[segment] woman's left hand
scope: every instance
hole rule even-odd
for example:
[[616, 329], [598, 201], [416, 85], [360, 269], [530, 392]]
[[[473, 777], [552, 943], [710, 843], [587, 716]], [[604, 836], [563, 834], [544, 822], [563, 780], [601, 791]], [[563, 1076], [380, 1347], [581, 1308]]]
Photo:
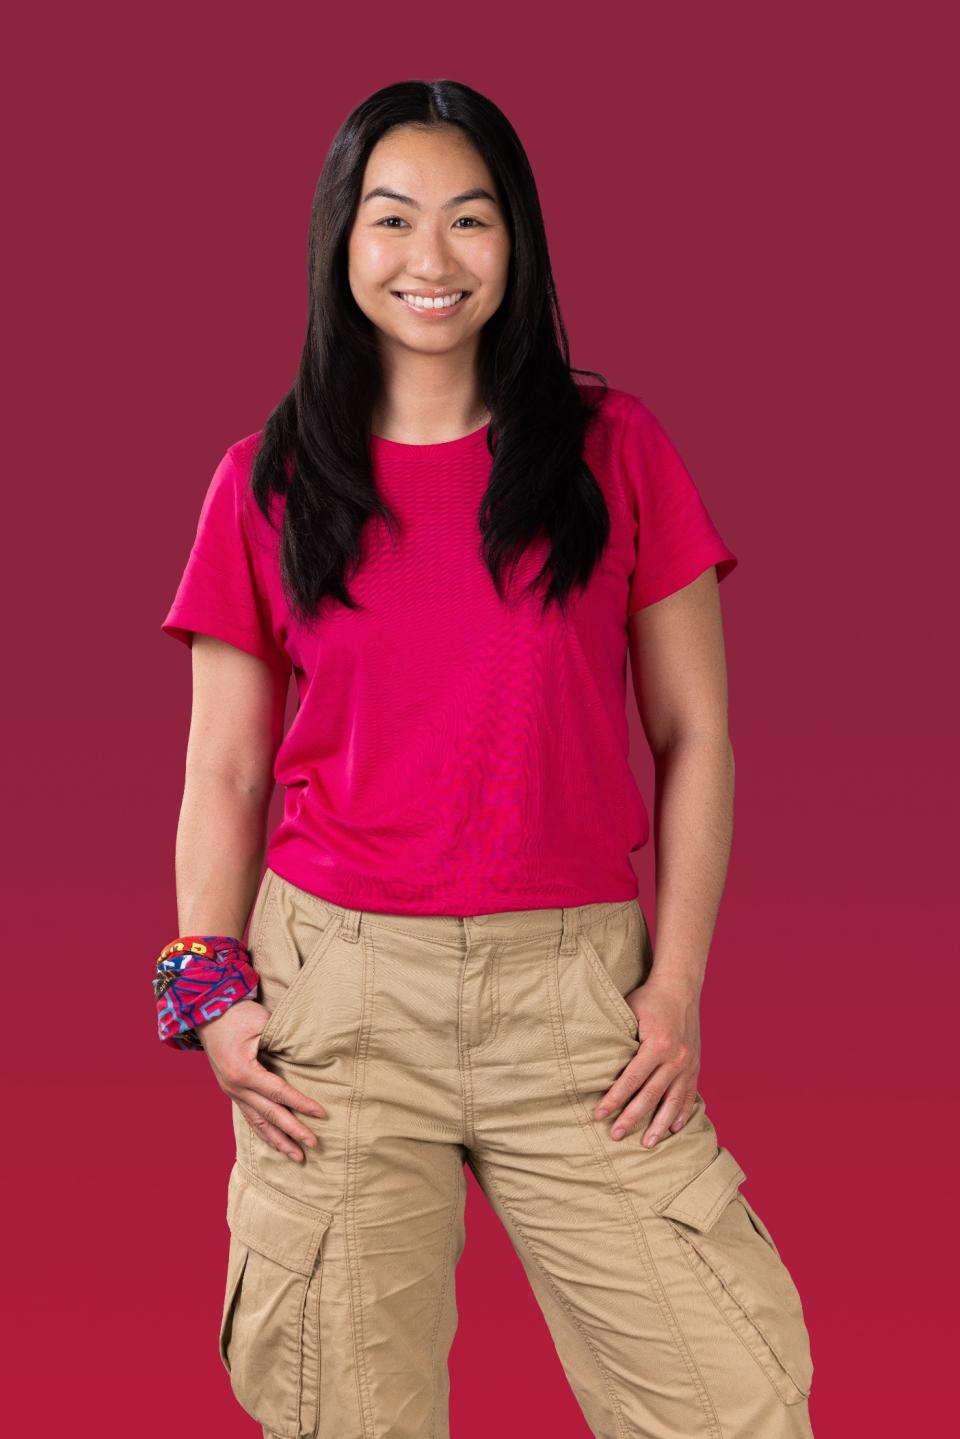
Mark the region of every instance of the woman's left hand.
[[620, 1109], [611, 1133], [616, 1140], [631, 1132], [644, 1116], [655, 1111], [642, 1141], [644, 1147], [652, 1148], [667, 1131], [678, 1131], [691, 1115], [696, 1096], [700, 1064], [699, 992], [674, 981], [658, 979], [654, 971], [643, 984], [624, 997], [638, 1019], [640, 1046], [636, 1054], [595, 1108], [594, 1117], [600, 1119]]

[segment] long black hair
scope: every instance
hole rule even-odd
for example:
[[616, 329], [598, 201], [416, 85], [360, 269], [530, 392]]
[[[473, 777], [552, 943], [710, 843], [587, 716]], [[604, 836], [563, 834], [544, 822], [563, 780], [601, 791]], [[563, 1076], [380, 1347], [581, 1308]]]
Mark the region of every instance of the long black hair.
[[[543, 609], [555, 598], [563, 612], [572, 585], [585, 586], [609, 539], [610, 521], [605, 499], [582, 454], [586, 428], [608, 386], [603, 374], [570, 366], [568, 342], [556, 295], [542, 213], [532, 170], [514, 129], [498, 107], [474, 89], [450, 80], [398, 82], [374, 92], [346, 118], [331, 144], [314, 194], [309, 227], [307, 333], [295, 383], [267, 420], [252, 468], [251, 487], [257, 506], [269, 521], [272, 492], [287, 495], [279, 550], [282, 583], [292, 615], [303, 625], [315, 623], [320, 602], [327, 594], [354, 610], [363, 607], [346, 591], [347, 572], [359, 563], [363, 527], [375, 515], [395, 530], [400, 522], [376, 489], [370, 456], [372, 413], [383, 392], [375, 328], [353, 298], [348, 279], [348, 246], [369, 153], [394, 126], [459, 127], [485, 161], [495, 181], [511, 238], [508, 280], [502, 303], [480, 331], [477, 384], [490, 418], [485, 441], [492, 460], [489, 482], [479, 508], [480, 553], [502, 601], [504, 567], [515, 565], [530, 542], [544, 535], [551, 541], [547, 558], [528, 588], [546, 584]], [[574, 372], [600, 380], [600, 395], [573, 380]]]

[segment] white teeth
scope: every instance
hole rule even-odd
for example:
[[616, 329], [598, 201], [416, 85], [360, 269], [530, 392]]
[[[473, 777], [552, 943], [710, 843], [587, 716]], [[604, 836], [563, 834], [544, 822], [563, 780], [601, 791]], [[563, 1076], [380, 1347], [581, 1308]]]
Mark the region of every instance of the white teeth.
[[461, 299], [465, 292], [456, 292], [450, 296], [434, 299], [430, 297], [415, 296], [400, 292], [399, 297], [407, 303], [417, 308], [449, 308]]

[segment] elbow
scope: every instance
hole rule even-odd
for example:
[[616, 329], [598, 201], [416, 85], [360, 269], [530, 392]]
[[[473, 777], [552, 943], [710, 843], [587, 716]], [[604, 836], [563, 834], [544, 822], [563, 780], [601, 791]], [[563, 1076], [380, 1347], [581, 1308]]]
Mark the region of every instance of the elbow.
[[654, 740], [648, 740], [650, 749], [655, 761], [674, 755], [679, 751], [693, 747], [705, 747], [719, 751], [726, 755], [732, 773], [734, 769], [734, 753], [728, 729], [725, 725], [721, 728], [714, 726], [685, 725], [672, 730], [667, 734]]
[[185, 778], [185, 788], [193, 797], [214, 803], [218, 798], [249, 805], [251, 809], [267, 809], [275, 787], [274, 773], [249, 772], [200, 763], [192, 763], [187, 766]]

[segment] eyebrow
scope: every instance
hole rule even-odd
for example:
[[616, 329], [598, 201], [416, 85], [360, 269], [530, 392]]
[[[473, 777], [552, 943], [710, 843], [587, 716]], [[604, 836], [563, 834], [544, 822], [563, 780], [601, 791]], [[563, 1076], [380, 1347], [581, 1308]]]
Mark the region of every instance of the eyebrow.
[[[482, 186], [477, 186], [451, 198], [444, 202], [440, 209], [448, 210], [473, 200], [487, 200], [496, 205], [495, 197]], [[419, 210], [423, 208], [415, 200], [381, 185], [370, 190], [363, 198], [362, 204], [374, 198], [383, 197]]]

